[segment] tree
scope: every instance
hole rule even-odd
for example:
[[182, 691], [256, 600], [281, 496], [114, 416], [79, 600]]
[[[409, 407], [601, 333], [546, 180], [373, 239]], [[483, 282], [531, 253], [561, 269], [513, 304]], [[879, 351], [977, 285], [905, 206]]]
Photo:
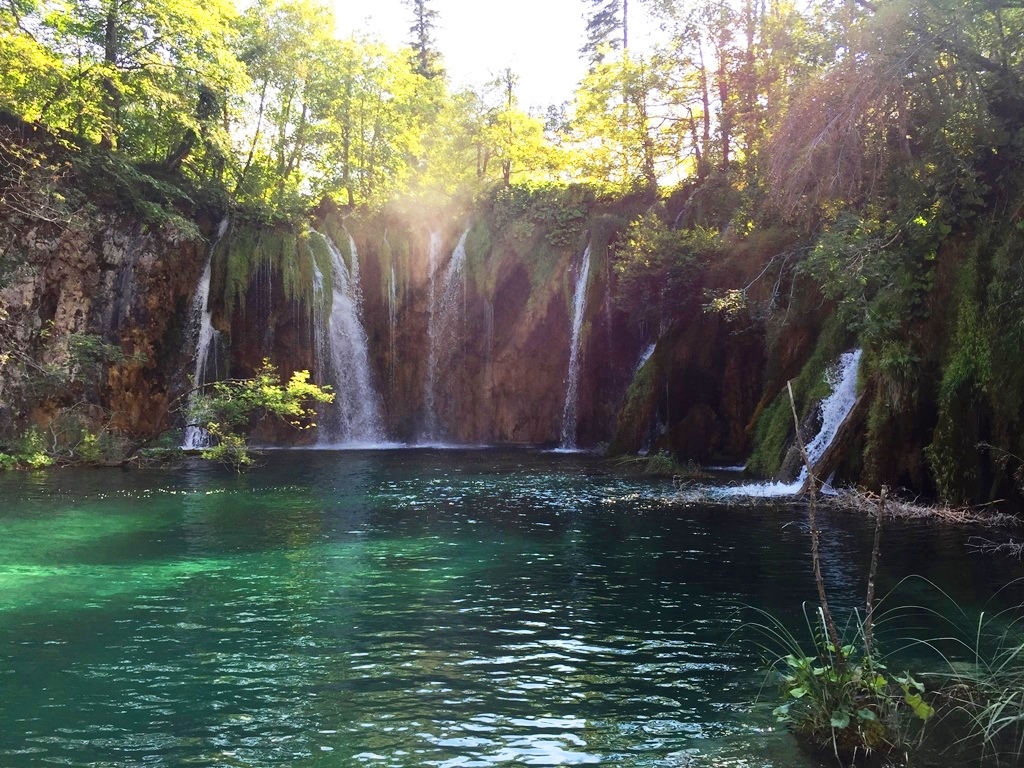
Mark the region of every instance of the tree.
[[592, 65], [601, 63], [609, 51], [619, 50], [628, 51], [628, 0], [584, 0], [589, 10], [585, 13], [586, 27], [586, 41], [580, 52], [586, 56]]
[[491, 111], [485, 133], [489, 147], [489, 153], [495, 157], [500, 165], [503, 184], [510, 185], [513, 172], [541, 171], [550, 168], [553, 154], [552, 149], [544, 139], [544, 125], [542, 121], [519, 110], [515, 89], [519, 79], [510, 68], [506, 68], [491, 85], [496, 88], [500, 96], [499, 106]]
[[627, 188], [655, 188], [662, 174], [677, 165], [685, 145], [687, 122], [678, 102], [680, 95], [672, 89], [668, 77], [672, 63], [667, 57], [650, 60], [625, 52], [622, 57], [597, 63], [583, 80], [576, 94], [574, 129], [581, 171], [592, 179], [617, 184]]
[[238, 469], [252, 464], [245, 435], [259, 420], [269, 417], [276, 418], [297, 429], [315, 429], [316, 404], [333, 402], [334, 395], [309, 381], [309, 371], [296, 371], [285, 384], [269, 360], [265, 360], [252, 378], [217, 381], [193, 399], [188, 417], [192, 424], [205, 427], [215, 445], [202, 451], [203, 458], [228, 464]]
[[246, 202], [259, 202], [290, 211], [302, 207], [303, 192], [308, 190], [311, 157], [315, 155], [319, 129], [311, 105], [326, 70], [326, 62], [332, 39], [333, 16], [327, 7], [313, 0], [259, 0], [248, 8], [242, 19], [238, 57], [245, 63], [255, 90], [256, 115], [249, 113], [243, 127], [235, 133], [241, 137], [238, 154], [245, 158], [235, 174], [235, 196]]
[[403, 4], [413, 12], [413, 23], [409, 30], [411, 37], [409, 43], [414, 52], [414, 70], [424, 78], [431, 79], [442, 76], [444, 72], [441, 54], [437, 49], [434, 37], [434, 31], [439, 13], [429, 5], [431, 0], [403, 0]]
[[26, 119], [43, 121], [53, 128], [69, 131], [138, 159], [158, 162], [176, 170], [200, 146], [212, 157], [227, 150], [227, 133], [220, 119], [228, 99], [245, 85], [245, 78], [229, 46], [234, 36], [234, 6], [227, 0], [212, 0], [199, 4], [178, 0], [94, 0], [64, 4], [19, 0], [0, 11], [0, 27], [5, 41], [0, 61], [10, 64], [0, 76], [0, 93]]

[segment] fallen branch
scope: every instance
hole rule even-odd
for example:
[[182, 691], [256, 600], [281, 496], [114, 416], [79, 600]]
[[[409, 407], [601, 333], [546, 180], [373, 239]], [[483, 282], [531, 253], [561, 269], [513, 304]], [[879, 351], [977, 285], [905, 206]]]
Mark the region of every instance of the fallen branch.
[[[983, 507], [955, 506], [944, 504], [926, 504], [916, 500], [901, 501], [886, 496], [885, 503], [885, 512], [889, 519], [926, 520], [961, 525], [974, 525], [994, 528], [1020, 526], [1024, 521], [1014, 515], [991, 511]], [[859, 512], [868, 515], [874, 515], [882, 503], [882, 497], [878, 494], [868, 491], [852, 489], [840, 490], [835, 496], [823, 498], [820, 503], [839, 510]]]

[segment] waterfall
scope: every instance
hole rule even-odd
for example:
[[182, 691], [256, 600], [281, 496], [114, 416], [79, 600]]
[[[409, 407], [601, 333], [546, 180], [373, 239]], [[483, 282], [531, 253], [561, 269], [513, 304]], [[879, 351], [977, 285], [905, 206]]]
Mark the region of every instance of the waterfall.
[[[192, 298], [190, 314], [190, 329], [196, 340], [195, 359], [190, 391], [187, 402], [187, 414], [190, 419], [198, 395], [207, 380], [206, 376], [211, 348], [216, 355], [217, 343], [221, 334], [212, 326], [212, 313], [209, 308], [209, 297], [214, 251], [226, 232], [230, 221], [226, 216], [220, 223], [211, 241], [204, 269]], [[209, 446], [210, 438], [206, 429], [197, 425], [187, 425], [185, 431], [181, 448], [188, 450], [195, 450]], [[214, 365], [216, 371], [216, 359]]]
[[587, 285], [589, 276], [591, 249], [589, 243], [584, 252], [577, 276], [574, 296], [572, 328], [566, 394], [563, 413], [560, 448], [564, 450], [572, 450], [576, 449], [577, 403], [581, 357], [581, 333], [586, 310]]
[[656, 343], [651, 343], [643, 350], [634, 370], [634, 378], [646, 364], [653, 355], [656, 348]]
[[325, 285], [324, 276], [314, 256], [312, 260], [313, 278], [313, 301], [312, 318], [314, 361], [317, 374], [319, 378], [318, 383], [323, 384], [323, 376], [327, 369], [327, 363], [329, 352], [327, 325], [325, 315]]
[[430, 441], [441, 439], [439, 418], [436, 405], [439, 373], [439, 359], [441, 355], [449, 355], [458, 343], [461, 323], [464, 315], [464, 306], [460, 296], [462, 285], [462, 273], [466, 258], [466, 242], [469, 232], [468, 227], [461, 237], [449, 260], [440, 292], [435, 283], [435, 274], [439, 268], [440, 236], [436, 233], [431, 233], [430, 250], [430, 312], [428, 322], [428, 360], [425, 396], [425, 437]]
[[[835, 438], [842, 424], [856, 403], [856, 391], [857, 375], [863, 350], [856, 349], [841, 355], [837, 366], [829, 373], [829, 382], [833, 389], [829, 396], [822, 401], [821, 408], [822, 425], [815, 437], [807, 444], [806, 449], [811, 465], [814, 466], [823, 456]], [[806, 480], [806, 467], [801, 471], [800, 480]]]
[[424, 388], [424, 414], [427, 434], [429, 437], [436, 428], [436, 421], [434, 397], [434, 384], [436, 378], [435, 339], [435, 326], [437, 317], [436, 296], [436, 276], [439, 266], [441, 243], [441, 236], [439, 232], [432, 231], [429, 238], [428, 253], [428, 340], [427, 372]]
[[492, 299], [485, 302], [485, 342], [484, 346], [485, 360], [485, 366], [484, 383], [489, 386], [493, 383], [493, 377], [492, 373], [493, 367], [494, 333], [494, 303]]
[[[328, 237], [321, 235], [324, 239], [331, 255], [333, 278], [331, 310], [327, 325], [324, 348], [325, 366], [323, 379], [332, 385], [336, 398], [326, 411], [319, 441], [320, 445], [346, 445], [379, 444], [385, 439], [379, 397], [373, 385], [369, 361], [368, 338], [361, 320], [362, 298], [360, 286], [358, 253], [353, 238], [349, 235], [351, 264], [347, 265], [335, 243]], [[314, 270], [314, 294], [316, 289], [318, 270]], [[322, 274], [320, 291], [324, 288]]]
[[[821, 459], [834, 440], [840, 428], [855, 405], [857, 398], [856, 391], [857, 375], [862, 354], [862, 349], [855, 349], [843, 354], [826, 376], [832, 390], [820, 405], [822, 423], [818, 433], [805, 447], [812, 467]], [[781, 482], [752, 484], [726, 489], [724, 495], [734, 495], [768, 497], [792, 495], [799, 492], [807, 478], [806, 466], [801, 468], [798, 478], [792, 483]]]
[[396, 353], [397, 323], [397, 295], [396, 278], [394, 264], [390, 264], [390, 277], [388, 287], [388, 308], [389, 330], [389, 364], [390, 382], [393, 390], [395, 379]]

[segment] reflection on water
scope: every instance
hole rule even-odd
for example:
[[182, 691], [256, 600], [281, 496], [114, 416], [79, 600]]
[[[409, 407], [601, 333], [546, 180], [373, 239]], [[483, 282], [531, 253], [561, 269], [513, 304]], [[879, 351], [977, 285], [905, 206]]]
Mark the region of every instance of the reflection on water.
[[[764, 679], [757, 650], [743, 643], [741, 604], [762, 606], [798, 626], [800, 601], [814, 599], [801, 512], [788, 506], [708, 508], [667, 498], [662, 484], [615, 476], [595, 457], [502, 451], [277, 452], [257, 471], [241, 477], [199, 464], [175, 471], [65, 472], [0, 477], [0, 753], [4, 768], [41, 765], [448, 766], [603, 764], [613, 766], [808, 766], [772, 717], [771, 693], [758, 699]], [[903, 525], [887, 532], [881, 581], [890, 586], [908, 572], [926, 573], [967, 604], [983, 599], [1009, 574], [988, 559], [966, 557], [961, 534]], [[822, 554], [837, 607], [850, 608], [860, 601], [869, 537], [859, 520], [838, 517], [824, 532]]]

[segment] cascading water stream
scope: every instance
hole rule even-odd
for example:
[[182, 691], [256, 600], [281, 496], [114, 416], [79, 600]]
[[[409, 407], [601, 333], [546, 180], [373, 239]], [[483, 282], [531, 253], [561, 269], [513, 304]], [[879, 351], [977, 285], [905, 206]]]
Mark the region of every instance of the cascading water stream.
[[468, 227], [462, 235], [448, 262], [441, 291], [437, 291], [434, 276], [439, 267], [440, 237], [437, 233], [431, 233], [430, 250], [431, 281], [430, 286], [431, 307], [428, 323], [428, 341], [429, 345], [425, 399], [425, 437], [429, 442], [442, 438], [436, 399], [439, 382], [439, 364], [441, 355], [454, 349], [459, 340], [459, 333], [465, 307], [461, 298], [463, 268], [466, 260], [466, 242], [469, 232]]
[[[316, 344], [322, 349], [325, 364], [322, 378], [334, 388], [335, 400], [327, 408], [318, 443], [325, 446], [374, 445], [385, 440], [379, 396], [373, 385], [368, 348], [368, 338], [361, 320], [362, 299], [360, 286], [358, 253], [353, 239], [349, 236], [351, 264], [347, 264], [336, 244], [329, 237], [318, 235], [324, 238], [331, 256], [333, 276], [331, 311], [323, 337], [325, 342]], [[314, 294], [317, 289], [318, 270], [314, 268]], [[323, 278], [320, 274], [320, 290], [323, 291]]]
[[388, 310], [389, 332], [389, 374], [391, 387], [394, 389], [396, 365], [397, 335], [397, 294], [396, 277], [394, 265], [390, 265], [390, 277], [388, 285]]
[[574, 295], [572, 329], [568, 370], [566, 396], [564, 404], [560, 446], [562, 450], [576, 450], [577, 406], [581, 357], [581, 333], [586, 310], [586, 302], [590, 265], [591, 249], [589, 243], [584, 252], [578, 272]]
[[436, 421], [434, 395], [434, 385], [436, 378], [436, 359], [434, 354], [435, 348], [433, 341], [435, 334], [435, 326], [437, 321], [436, 282], [441, 250], [441, 236], [439, 232], [433, 231], [429, 235], [428, 254], [428, 311], [427, 346], [427, 370], [424, 388], [424, 407], [425, 431], [428, 437], [436, 427]]
[[651, 343], [643, 351], [634, 370], [634, 377], [638, 374], [654, 354], [656, 347], [656, 343]]
[[[812, 467], [822, 458], [838, 434], [839, 430], [856, 403], [857, 397], [856, 391], [857, 375], [862, 354], [862, 349], [855, 349], [841, 355], [836, 365], [829, 373], [828, 378], [833, 390], [821, 403], [821, 427], [813, 439], [805, 447]], [[798, 494], [807, 478], [807, 468], [802, 467], [796, 480], [790, 484], [780, 482], [751, 484], [725, 489], [721, 495], [735, 496], [772, 497]]]
[[[215, 354], [220, 334], [213, 326], [209, 300], [213, 253], [226, 232], [230, 221], [226, 216], [220, 223], [211, 242], [205, 266], [192, 299], [190, 315], [190, 324], [196, 339], [195, 359], [187, 410], [189, 421], [198, 396], [206, 382], [207, 369], [211, 348]], [[201, 426], [191, 424], [186, 427], [181, 448], [188, 450], [194, 450], [210, 446], [210, 436], [206, 429]]]

